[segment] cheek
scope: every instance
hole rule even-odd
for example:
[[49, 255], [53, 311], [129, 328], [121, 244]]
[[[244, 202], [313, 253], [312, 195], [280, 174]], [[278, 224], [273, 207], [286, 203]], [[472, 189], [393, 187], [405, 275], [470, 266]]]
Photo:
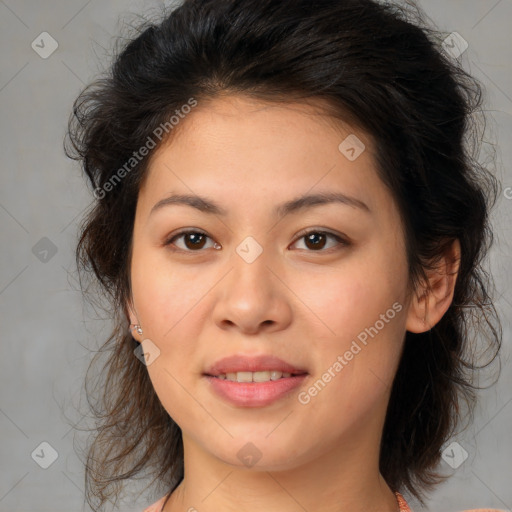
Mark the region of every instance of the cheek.
[[310, 345], [318, 355], [316, 375], [321, 381], [318, 387], [322, 389], [323, 384], [327, 382], [320, 401], [339, 403], [345, 410], [363, 407], [386, 392], [391, 384], [399, 360], [405, 328], [405, 293], [407, 282], [405, 259], [399, 251], [388, 252], [376, 245], [375, 250], [361, 251], [329, 276], [305, 276], [297, 285], [298, 294], [315, 314], [308, 315], [310, 319]]
[[197, 269], [184, 267], [172, 268], [164, 251], [140, 251], [139, 255], [134, 253], [131, 270], [134, 301], [141, 319], [149, 327], [148, 332], [156, 339], [164, 341], [171, 338], [173, 333], [179, 328], [181, 323], [187, 323], [188, 327], [196, 325], [195, 321], [190, 323], [190, 318], [198, 314], [202, 308], [195, 307], [215, 284], [214, 276], [209, 276], [207, 272], [198, 273]]
[[[321, 339], [333, 339], [348, 340], [355, 337], [366, 328], [371, 326], [397, 302], [403, 305], [407, 283], [405, 260], [397, 251], [386, 251], [375, 243], [375, 247], [355, 252], [329, 273], [312, 273], [304, 272], [294, 277], [293, 288], [297, 296], [305, 306], [298, 304], [296, 305], [306, 311], [315, 335]], [[389, 313], [394, 318], [395, 310]]]

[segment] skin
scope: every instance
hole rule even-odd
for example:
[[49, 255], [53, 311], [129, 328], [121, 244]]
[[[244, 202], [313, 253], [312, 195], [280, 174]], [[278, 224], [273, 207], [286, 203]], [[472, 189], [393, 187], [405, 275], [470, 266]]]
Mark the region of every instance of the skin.
[[[272, 104], [229, 94], [197, 106], [178, 126], [171, 139], [154, 153], [139, 195], [134, 226], [131, 268], [132, 300], [128, 305], [130, 322], [142, 326], [143, 334], [133, 333], [138, 342], [149, 338], [161, 353], [147, 368], [154, 388], [166, 410], [183, 431], [185, 478], [165, 506], [165, 512], [196, 510], [200, 512], [233, 511], [396, 512], [397, 500], [379, 472], [379, 446], [392, 382], [399, 362], [406, 330], [423, 333], [440, 320], [452, 300], [459, 246], [457, 242], [429, 278], [433, 293], [410, 293], [401, 218], [390, 193], [376, 173], [371, 137], [320, 113], [314, 104]], [[251, 408], [231, 405], [214, 394], [202, 374], [210, 364], [231, 354], [273, 354], [310, 373], [301, 388], [268, 406]], [[371, 326], [397, 302], [403, 307], [308, 404], [299, 403], [297, 393], [308, 389], [344, 354], [362, 331]], [[334, 203], [311, 206], [280, 217], [274, 213], [275, 206], [303, 195], [324, 192], [338, 192], [364, 202], [370, 211], [351, 205]], [[173, 193], [208, 197], [226, 211], [225, 215], [204, 213], [188, 205], [169, 205], [150, 212], [155, 204]], [[350, 134], [355, 134], [367, 147], [355, 161], [348, 160], [337, 147]], [[255, 239], [264, 252], [249, 264], [235, 250], [248, 235]], [[322, 249], [308, 246], [303, 231], [329, 231], [346, 239], [348, 245], [328, 236]], [[170, 235], [189, 227], [208, 234], [199, 250], [186, 235], [166, 246]], [[236, 454], [249, 442], [262, 453], [256, 465], [246, 468]]]

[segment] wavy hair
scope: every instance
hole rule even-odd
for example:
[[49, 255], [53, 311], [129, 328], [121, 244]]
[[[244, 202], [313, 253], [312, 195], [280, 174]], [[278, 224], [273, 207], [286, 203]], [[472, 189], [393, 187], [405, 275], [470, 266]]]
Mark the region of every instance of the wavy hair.
[[[376, 146], [376, 165], [381, 179], [391, 191], [403, 220], [410, 280], [415, 285], [425, 280], [427, 272], [455, 238], [461, 243], [461, 260], [452, 304], [438, 324], [424, 334], [407, 333], [402, 357], [394, 380], [380, 447], [380, 471], [392, 490], [410, 492], [423, 504], [425, 494], [444, 479], [437, 471], [442, 446], [463, 422], [465, 406], [472, 418], [476, 397], [475, 372], [495, 360], [501, 346], [501, 326], [491, 298], [492, 280], [482, 265], [493, 239], [488, 216], [500, 190], [495, 176], [477, 157], [483, 140], [483, 86], [441, 48], [444, 37], [416, 5], [360, 0], [186, 0], [156, 21], [145, 21], [136, 27], [136, 34], [116, 49], [112, 63], [104, 74], [88, 85], [75, 100], [65, 143], [66, 155], [80, 162], [96, 198], [82, 224], [75, 253], [83, 290], [85, 281], [98, 283], [115, 325], [91, 367], [106, 357], [96, 377], [87, 379], [86, 390], [98, 426], [89, 447], [86, 468], [87, 499], [93, 510], [100, 510], [107, 501], [120, 495], [125, 480], [145, 475], [161, 483], [168, 492], [174, 490], [184, 476], [181, 430], [159, 402], [145, 368], [132, 353], [138, 345], [129, 332], [126, 304], [130, 297], [130, 261], [132, 234], [138, 191], [155, 148], [137, 162], [130, 160], [155, 131], [193, 98], [200, 104], [223, 94], [241, 94], [271, 102], [324, 100], [325, 114], [358, 127], [370, 135]], [[484, 339], [490, 360], [479, 367], [478, 342]], [[124, 167], [123, 179], [112, 181]]]

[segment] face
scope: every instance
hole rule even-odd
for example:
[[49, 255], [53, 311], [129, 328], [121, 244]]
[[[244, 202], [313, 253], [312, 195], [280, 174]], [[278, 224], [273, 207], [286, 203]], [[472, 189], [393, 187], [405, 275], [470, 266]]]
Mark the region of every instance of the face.
[[[401, 220], [392, 196], [377, 175], [371, 139], [363, 133], [319, 113], [313, 104], [270, 104], [236, 95], [198, 105], [180, 124], [173, 138], [154, 154], [139, 196], [133, 233], [131, 322], [142, 325], [145, 350], [156, 356], [147, 369], [162, 404], [182, 430], [185, 444], [230, 465], [243, 466], [247, 455], [257, 456], [259, 468], [283, 469], [314, 461], [328, 453], [357, 449], [370, 457], [378, 448], [391, 386], [398, 363], [406, 328], [408, 271]], [[350, 150], [350, 134], [365, 144], [362, 154]]]

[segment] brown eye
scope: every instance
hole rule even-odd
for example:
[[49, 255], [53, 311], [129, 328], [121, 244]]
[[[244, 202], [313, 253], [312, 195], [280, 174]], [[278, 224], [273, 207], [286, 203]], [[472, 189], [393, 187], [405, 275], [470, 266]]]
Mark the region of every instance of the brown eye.
[[349, 245], [349, 242], [341, 237], [332, 233], [321, 231], [309, 231], [309, 232], [302, 234], [293, 245], [298, 245], [301, 241], [305, 246], [296, 248], [317, 252], [326, 252], [330, 249], [343, 247]]
[[309, 249], [317, 250], [315, 249], [321, 249], [325, 246], [327, 237], [324, 233], [310, 233], [310, 234], [304, 236], [305, 244]]
[[[179, 250], [191, 252], [197, 252], [204, 248], [219, 248], [218, 244], [214, 243], [209, 236], [204, 233], [197, 231], [183, 231], [171, 237], [164, 245], [173, 245]], [[210, 242], [210, 246], [206, 245]]]
[[190, 233], [184, 235], [184, 242], [186, 247], [193, 250], [196, 249], [200, 249], [204, 247], [206, 240], [206, 236], [202, 234], [196, 233]]

